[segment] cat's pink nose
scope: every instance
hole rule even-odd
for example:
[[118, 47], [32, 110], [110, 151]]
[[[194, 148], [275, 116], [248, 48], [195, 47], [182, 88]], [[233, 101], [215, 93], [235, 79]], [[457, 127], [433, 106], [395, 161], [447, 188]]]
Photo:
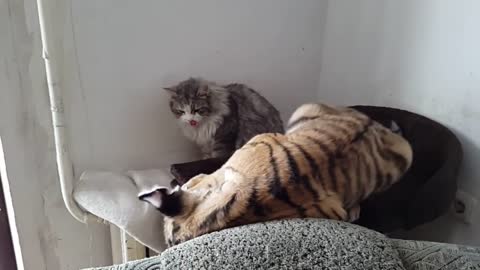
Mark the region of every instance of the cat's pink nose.
[[191, 126], [197, 126], [198, 122], [194, 120], [190, 120], [189, 122]]

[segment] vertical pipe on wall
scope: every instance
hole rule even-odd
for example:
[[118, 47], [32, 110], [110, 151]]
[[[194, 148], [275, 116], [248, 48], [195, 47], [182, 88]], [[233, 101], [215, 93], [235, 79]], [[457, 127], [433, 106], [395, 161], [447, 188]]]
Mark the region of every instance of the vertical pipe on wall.
[[[52, 23], [52, 16], [48, 12], [47, 7], [55, 7], [52, 0], [37, 0], [38, 13], [43, 51], [51, 110], [53, 129], [55, 144], [57, 165], [62, 197], [66, 207], [69, 212], [74, 218], [83, 223], [87, 223], [88, 220], [102, 221], [101, 219], [87, 212], [80, 208], [73, 198], [74, 177], [73, 172], [73, 165], [70, 158], [69, 148], [67, 143], [63, 99], [59, 72], [58, 51], [54, 46], [55, 37], [51, 27]], [[131, 249], [126, 244], [132, 245], [135, 241], [124, 232], [111, 225], [112, 232], [112, 255], [116, 263], [126, 262], [130, 259], [140, 259], [145, 257], [145, 248], [136, 242], [135, 248]], [[121, 242], [122, 237], [128, 241]], [[113, 237], [114, 234], [121, 237]]]
[[50, 102], [54, 137], [55, 143], [58, 172], [62, 196], [66, 207], [70, 214], [80, 222], [86, 223], [88, 218], [88, 213], [82, 210], [73, 199], [73, 166], [70, 158], [68, 145], [66, 139], [66, 132], [62, 92], [60, 86], [59, 77], [54, 55], [55, 53], [53, 45], [54, 37], [52, 31], [50, 17], [46, 17], [47, 0], [37, 0], [38, 13], [43, 51]]

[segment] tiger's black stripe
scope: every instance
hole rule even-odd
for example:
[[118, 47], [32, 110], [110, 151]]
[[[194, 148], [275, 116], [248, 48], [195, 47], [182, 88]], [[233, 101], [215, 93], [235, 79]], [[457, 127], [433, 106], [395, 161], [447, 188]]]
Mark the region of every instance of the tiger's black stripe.
[[236, 193], [232, 195], [232, 196], [227, 203], [223, 206], [212, 211], [204, 220], [199, 226], [199, 230], [204, 230], [211, 227], [215, 222], [218, 222], [219, 215], [223, 216], [220, 218], [224, 218], [227, 217], [231, 208], [236, 201], [237, 197], [236, 199], [237, 194]]
[[[357, 159], [356, 165], [355, 169], [357, 177], [356, 178], [357, 195], [359, 200], [362, 200], [364, 196], [365, 192], [365, 190], [364, 192], [365, 187], [362, 181], [362, 176], [363, 178], [362, 171], [362, 166], [365, 164], [363, 159], [363, 155], [356, 149], [355, 148], [355, 152]], [[366, 181], [366, 179], [363, 180]], [[366, 172], [366, 167], [365, 170]]]
[[327, 146], [317, 139], [307, 135], [305, 137], [317, 145], [324, 154], [326, 155], [327, 159], [327, 170], [329, 179], [331, 183], [331, 187], [335, 193], [338, 191], [337, 182], [336, 176], [334, 171], [335, 163], [335, 157], [336, 153], [329, 150]]
[[350, 176], [349, 170], [348, 170], [347, 166], [351, 165], [344, 162], [343, 161], [341, 165], [340, 163], [340, 172], [344, 177], [345, 181], [344, 182], [343, 200], [348, 207], [351, 200], [351, 189], [352, 179]]
[[390, 149], [386, 149], [385, 151], [387, 155], [388, 155], [392, 158], [391, 159], [400, 170], [401, 172], [405, 172], [407, 170], [408, 166], [408, 162], [404, 156]]
[[364, 161], [359, 164], [363, 164], [365, 168], [365, 176], [364, 183], [362, 183], [363, 191], [362, 197], [359, 198], [363, 199], [368, 195], [368, 191], [367, 188], [370, 183], [372, 180], [372, 169], [367, 159], [367, 154], [366, 156], [365, 152], [360, 152], [359, 155], [363, 160]]
[[233, 194], [229, 201], [221, 208], [221, 210], [224, 216], [228, 216], [230, 210], [235, 202], [236, 202], [237, 198], [237, 193]]
[[217, 222], [217, 215], [220, 210], [221, 209], [215, 209], [209, 214], [199, 226], [200, 231], [201, 230], [204, 230], [208, 228], [210, 228], [213, 223]]
[[334, 125], [338, 126], [338, 124], [345, 125], [347, 125], [350, 129], [354, 130], [363, 129], [364, 126], [370, 121], [372, 121], [368, 118], [362, 119], [357, 117], [353, 117], [345, 118], [345, 116], [336, 116], [334, 117], [330, 116], [330, 117], [323, 119], [322, 119], [325, 123], [323, 124]]
[[193, 238], [193, 236], [191, 235], [187, 235], [185, 236], [180, 239], [175, 239], [174, 241], [170, 240], [172, 244], [171, 243], [170, 247], [173, 246], [177, 245], [181, 243], [189, 240]]
[[264, 209], [259, 203], [258, 205], [258, 200], [257, 181], [259, 179], [255, 178], [254, 179], [252, 185], [252, 192], [249, 198], [248, 203], [247, 209], [253, 209], [253, 213], [257, 216], [262, 216], [260, 217], [266, 216], [266, 214]]
[[[379, 136], [380, 136], [384, 133], [378, 132], [381, 134], [378, 136], [376, 136], [374, 142], [373, 142], [377, 149], [377, 151], [381, 159], [382, 159], [385, 161], [392, 161], [392, 158], [386, 153], [385, 152], [385, 148], [381, 141]], [[394, 179], [390, 172], [388, 173], [383, 177], [387, 179], [384, 180], [384, 185], [391, 185]], [[383, 189], [383, 186], [379, 188]]]
[[284, 202], [297, 210], [300, 216], [301, 217], [305, 217], [305, 208], [292, 202], [286, 189], [282, 185], [280, 180], [277, 161], [275, 159], [273, 155], [273, 149], [271, 145], [267, 143], [264, 143], [267, 147], [269, 151], [270, 163], [273, 173], [273, 180], [269, 184], [269, 191], [275, 198]]
[[343, 219], [339, 213], [337, 212], [336, 208], [332, 207], [331, 210], [332, 208], [332, 213], [338, 220], [342, 221]]
[[[318, 165], [312, 156], [300, 145], [296, 143], [292, 142], [291, 143], [295, 146], [296, 146], [299, 151], [304, 157], [307, 161], [308, 162], [313, 180], [315, 180], [320, 184], [321, 190], [321, 192], [325, 190], [323, 186], [320, 171]], [[306, 176], [302, 176], [302, 182], [306, 189], [311, 193], [315, 200], [319, 200], [320, 196], [319, 192], [315, 190]]]
[[[264, 145], [267, 146], [268, 144], [268, 142], [266, 141], [258, 141], [254, 142], [250, 142], [246, 144], [239, 149], [237, 150], [247, 149], [251, 147], [253, 147], [260, 145]], [[275, 137], [269, 136], [268, 137], [268, 138], [276, 140]], [[275, 135], [282, 135], [283, 137], [283, 134], [277, 133], [272, 133]], [[266, 135], [268, 134], [264, 134], [262, 135]], [[250, 147], [248, 147], [249, 145]]]
[[258, 142], [250, 142], [246, 144], [236, 151], [240, 150], [244, 150], [257, 146], [257, 145], [266, 144], [266, 142], [262, 141]]
[[375, 181], [374, 184], [374, 190], [376, 190], [381, 186], [383, 185], [383, 180], [384, 182], [382, 171], [378, 161], [377, 156], [374, 150], [374, 145], [371, 141], [370, 138], [365, 138], [365, 143], [366, 149], [369, 155], [373, 162], [373, 167], [375, 178], [370, 181]]
[[[367, 119], [363, 125], [362, 127], [362, 123], [355, 123], [361, 126], [357, 126], [353, 127], [350, 125], [350, 129], [340, 125], [338, 124], [342, 122], [342, 119], [337, 121], [328, 123], [326, 124], [334, 130], [339, 130], [344, 134], [349, 134], [349, 139], [346, 143], [346, 145], [357, 142], [360, 138], [362, 138], [369, 129], [373, 124], [373, 122], [371, 119]], [[328, 132], [326, 129], [314, 128], [313, 129], [311, 129], [315, 131], [324, 134]], [[361, 127], [361, 130], [356, 132], [355, 133], [350, 135], [350, 133], [354, 133], [352, 131], [360, 129], [358, 128]], [[337, 137], [339, 136], [334, 136], [331, 132], [329, 137]], [[343, 122], [347, 122], [348, 124], [352, 124], [348, 121], [343, 121]]]
[[176, 237], [177, 239], [176, 235], [179, 230], [180, 230], [180, 226], [177, 223], [173, 222], [172, 225], [172, 233], [171, 238], [168, 239], [167, 242], [169, 245], [172, 245], [176, 243], [177, 242]]
[[292, 128], [297, 125], [301, 123], [320, 118], [319, 116], [314, 116], [308, 117], [304, 116], [306, 117], [301, 117], [289, 124], [288, 123], [287, 130]]
[[226, 166], [225, 169], [226, 171], [227, 169], [232, 171], [236, 173], [241, 175], [241, 176], [246, 178], [247, 177], [246, 175], [235, 168], [231, 166]]
[[[381, 145], [379, 137], [380, 136], [377, 132], [377, 137], [376, 135], [373, 139], [372, 144], [376, 149], [380, 159], [384, 161], [390, 161], [390, 157], [385, 153], [385, 147], [382, 146], [384, 145]], [[393, 177], [390, 173], [386, 173], [386, 174], [382, 176], [382, 183], [377, 183], [376, 188], [378, 190], [382, 190], [387, 186], [391, 185], [393, 181]]]
[[[332, 130], [315, 127], [316, 128], [311, 128], [310, 130], [326, 136], [329, 142], [330, 141], [337, 145], [339, 144], [339, 138], [338, 134], [335, 134], [331, 132]], [[341, 129], [344, 127], [335, 126], [331, 126], [332, 129]]]
[[[327, 153], [327, 168], [328, 176], [332, 185], [331, 189], [332, 188], [334, 192], [338, 192], [338, 181], [337, 176], [335, 172], [335, 158], [339, 157], [341, 150], [339, 150], [343, 147], [338, 147], [338, 146], [339, 144], [337, 141], [337, 136], [333, 134], [329, 131], [324, 129], [314, 128], [313, 130], [322, 134], [326, 135], [329, 141], [332, 141], [330, 142], [339, 148], [337, 148], [334, 152], [330, 151], [326, 145], [321, 143], [318, 139], [312, 138], [311, 139], [321, 148], [324, 153]], [[323, 149], [322, 147], [321, 145], [323, 145]]]
[[363, 129], [355, 135], [353, 139], [352, 138], [352, 143], [354, 143], [356, 142], [360, 139], [365, 136], [365, 134], [373, 124], [373, 121], [370, 119], [369, 118]]
[[287, 158], [288, 165], [290, 174], [289, 177], [289, 182], [294, 183], [298, 183], [300, 180], [300, 171], [297, 162], [293, 157], [290, 150], [276, 139], [277, 138], [272, 138], [273, 141], [278, 144], [282, 150], [285, 154]]
[[329, 218], [330, 216], [323, 211], [318, 205], [315, 204], [313, 205], [317, 212], [321, 214], [324, 218]]
[[[329, 131], [328, 129], [318, 128], [312, 128], [311, 130], [327, 136], [338, 148], [336, 151], [339, 152], [347, 145], [349, 144], [349, 143], [348, 139], [344, 141], [340, 144], [341, 140], [342, 141], [338, 134], [334, 134]], [[350, 130], [341, 126], [329, 125], [332, 129], [343, 134], [349, 134]], [[342, 146], [344, 147], [339, 147]]]
[[[384, 154], [386, 159], [393, 162], [397, 168], [399, 168], [401, 172], [403, 172], [407, 170], [408, 166], [408, 162], [406, 158], [400, 154], [393, 151], [393, 150], [386, 148], [385, 149]], [[385, 138], [382, 137], [382, 143], [385, 145], [387, 145], [386, 141], [385, 143]], [[384, 131], [382, 132], [386, 133], [388, 132]]]

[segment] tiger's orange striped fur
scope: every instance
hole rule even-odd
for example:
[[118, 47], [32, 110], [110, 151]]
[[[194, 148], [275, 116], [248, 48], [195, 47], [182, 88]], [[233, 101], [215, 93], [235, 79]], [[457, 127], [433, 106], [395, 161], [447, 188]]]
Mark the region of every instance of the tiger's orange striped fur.
[[359, 203], [372, 194], [383, 191], [400, 179], [410, 166], [412, 159], [412, 151], [408, 141], [354, 109], [316, 104], [305, 104], [298, 108], [291, 117], [286, 134], [262, 134], [253, 138], [233, 155], [220, 169], [209, 175], [197, 175], [180, 188], [169, 192], [166, 188], [156, 190], [156, 196], [145, 196], [141, 199], [152, 202], [165, 216], [165, 235], [169, 246], [182, 242], [203, 234], [229, 227], [269, 220], [299, 217], [312, 217], [327, 218], [346, 221], [352, 221], [359, 216]]

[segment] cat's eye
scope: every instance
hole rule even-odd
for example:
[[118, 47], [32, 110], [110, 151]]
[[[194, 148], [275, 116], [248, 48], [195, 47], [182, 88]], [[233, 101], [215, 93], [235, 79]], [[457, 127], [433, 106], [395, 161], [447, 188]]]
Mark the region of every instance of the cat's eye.
[[194, 109], [193, 113], [197, 113], [201, 115], [205, 114], [209, 112], [209, 109], [205, 108], [200, 108], [195, 110]]
[[179, 115], [183, 115], [185, 112], [182, 110], [175, 110], [174, 113]]

